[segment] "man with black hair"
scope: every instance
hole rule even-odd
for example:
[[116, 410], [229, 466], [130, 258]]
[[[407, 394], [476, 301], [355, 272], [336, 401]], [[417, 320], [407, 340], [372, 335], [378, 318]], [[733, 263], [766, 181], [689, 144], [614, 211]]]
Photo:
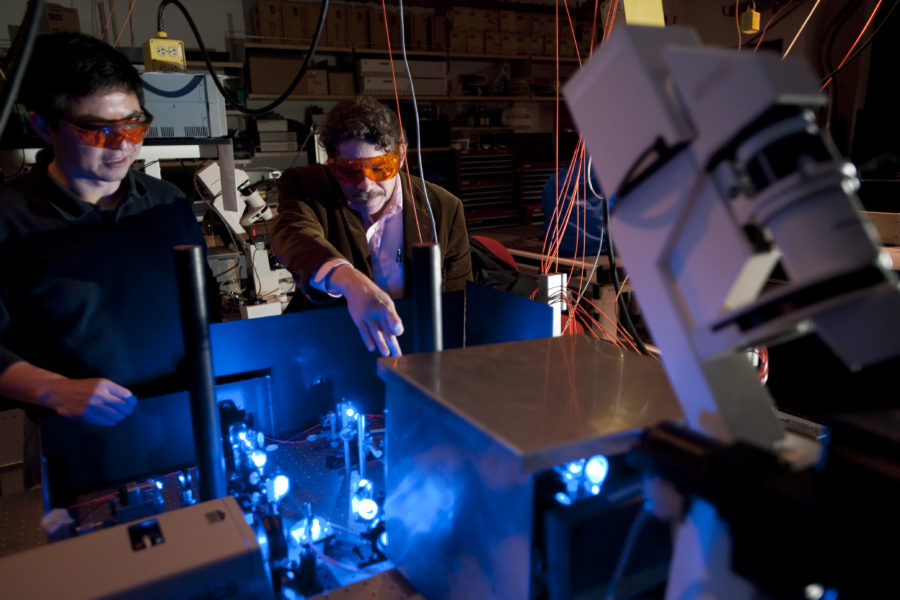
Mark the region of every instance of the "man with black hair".
[[293, 168], [284, 172], [278, 182], [279, 212], [271, 242], [277, 258], [294, 274], [299, 289], [292, 304], [321, 303], [344, 297], [351, 317], [369, 351], [377, 349], [383, 356], [401, 354], [397, 338], [404, 330], [393, 301], [409, 292], [409, 268], [413, 245], [437, 240], [440, 247], [443, 291], [463, 290], [472, 273], [468, 235], [461, 201], [446, 190], [401, 171], [405, 158], [405, 144], [398, 117], [374, 98], [362, 96], [340, 102], [332, 109], [321, 131], [321, 142], [329, 158], [327, 164]]
[[142, 80], [133, 65], [113, 47], [85, 34], [59, 33], [37, 38], [20, 95], [34, 131], [52, 147], [47, 158], [0, 190], [0, 396], [8, 400], [38, 406], [91, 424], [115, 425], [132, 412], [141, 386], [184, 385], [178, 374], [184, 351], [179, 309], [174, 246], [205, 244], [189, 201], [177, 187], [132, 169], [153, 118], [142, 107]]

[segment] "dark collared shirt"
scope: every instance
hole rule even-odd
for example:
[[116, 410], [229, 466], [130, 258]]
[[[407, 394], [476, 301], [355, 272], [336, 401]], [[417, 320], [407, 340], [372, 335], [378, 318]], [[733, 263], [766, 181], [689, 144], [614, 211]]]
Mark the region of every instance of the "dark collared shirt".
[[70, 377], [106, 377], [128, 388], [174, 374], [183, 356], [183, 348], [174, 247], [180, 244], [204, 245], [204, 240], [188, 200], [176, 186], [132, 170], [122, 182], [122, 198], [114, 211], [84, 202], [56, 183], [42, 166], [0, 188], [0, 373], [19, 359]]

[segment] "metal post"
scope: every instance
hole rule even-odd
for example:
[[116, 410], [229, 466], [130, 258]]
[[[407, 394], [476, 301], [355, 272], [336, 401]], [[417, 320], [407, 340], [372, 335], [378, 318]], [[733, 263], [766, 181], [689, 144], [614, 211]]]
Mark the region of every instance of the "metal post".
[[414, 310], [415, 353], [424, 352], [439, 351], [443, 349], [440, 247], [436, 244], [418, 244], [413, 247], [412, 290]]
[[200, 501], [206, 501], [226, 496], [225, 464], [215, 394], [205, 276], [203, 247], [194, 245], [180, 245], [175, 247], [176, 270], [179, 281], [181, 314], [185, 352], [188, 368], [188, 375], [195, 450], [198, 463]]

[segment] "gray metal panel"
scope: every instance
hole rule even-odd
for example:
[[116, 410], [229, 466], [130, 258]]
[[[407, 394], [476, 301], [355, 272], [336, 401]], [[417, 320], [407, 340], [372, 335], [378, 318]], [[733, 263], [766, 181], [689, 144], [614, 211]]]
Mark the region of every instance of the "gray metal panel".
[[561, 463], [597, 453], [614, 454], [626, 451], [640, 429], [664, 420], [680, 420], [681, 412], [659, 362], [583, 336], [566, 336], [380, 359], [379, 374], [385, 379], [387, 396], [386, 499], [385, 507], [389, 555], [403, 575], [429, 600], [484, 598], [523, 600], [531, 596], [531, 561], [535, 474]]
[[148, 139], [161, 138], [215, 138], [227, 136], [227, 127], [224, 99], [216, 87], [211, 75], [176, 73], [149, 72], [141, 74], [144, 85], [144, 106], [155, 116], [148, 135]]
[[[254, 531], [250, 528], [234, 498], [229, 496], [164, 513], [144, 522], [138, 521], [100, 530], [9, 556], [0, 559], [0, 574], [4, 597], [39, 599], [71, 598], [167, 598], [171, 600], [205, 597], [273, 598], [272, 587]], [[141, 536], [132, 532], [148, 523], [156, 523], [163, 543], [150, 543], [144, 538], [145, 548], [136, 547], [133, 538]]]
[[666, 420], [680, 420], [682, 412], [659, 361], [592, 339], [587, 334], [500, 344], [492, 344], [431, 354], [413, 355], [379, 360], [379, 374], [389, 382], [391, 376], [399, 377], [448, 410], [509, 449], [519, 460], [523, 471], [529, 473], [550, 468], [560, 463], [597, 453], [616, 454], [622, 452], [625, 435]]

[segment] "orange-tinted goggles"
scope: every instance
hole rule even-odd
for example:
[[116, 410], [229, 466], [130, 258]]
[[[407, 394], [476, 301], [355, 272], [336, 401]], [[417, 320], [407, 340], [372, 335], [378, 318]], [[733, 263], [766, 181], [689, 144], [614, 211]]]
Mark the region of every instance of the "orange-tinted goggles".
[[389, 153], [375, 157], [354, 159], [330, 158], [328, 164], [332, 173], [340, 182], [350, 184], [360, 182], [363, 176], [377, 183], [393, 178], [398, 173], [401, 161], [399, 153]]
[[118, 148], [122, 142], [126, 141], [134, 145], [141, 143], [146, 136], [153, 118], [145, 109], [139, 116], [127, 119], [108, 121], [83, 121], [64, 118], [72, 127], [79, 140], [88, 145], [101, 148]]

